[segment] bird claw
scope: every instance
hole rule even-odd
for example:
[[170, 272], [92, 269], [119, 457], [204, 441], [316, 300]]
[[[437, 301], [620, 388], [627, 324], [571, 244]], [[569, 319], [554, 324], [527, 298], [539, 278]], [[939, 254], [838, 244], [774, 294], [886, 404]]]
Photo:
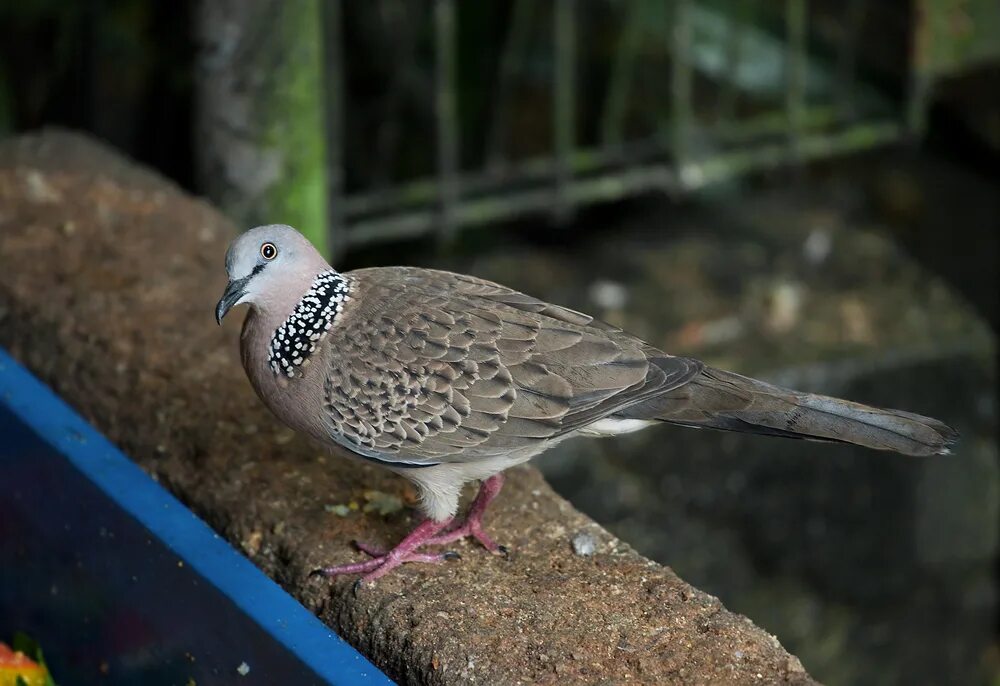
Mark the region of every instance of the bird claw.
[[497, 545], [496, 549], [492, 553], [497, 556], [504, 558], [506, 560], [510, 560], [510, 552], [506, 545]]
[[483, 530], [481, 521], [482, 513], [501, 487], [503, 477], [495, 475], [484, 482], [464, 524], [449, 528], [453, 520], [438, 521], [426, 520], [418, 526], [390, 551], [356, 540], [352, 541], [354, 547], [372, 558], [365, 561], [340, 565], [312, 571], [309, 576], [323, 576], [328, 578], [346, 574], [363, 574], [353, 585], [353, 591], [356, 595], [362, 586], [371, 583], [402, 564], [414, 562], [437, 563], [463, 559], [455, 549], [434, 553], [417, 551], [424, 546], [446, 544], [468, 537], [474, 538], [492, 554], [509, 558], [508, 548], [496, 544]]
[[351, 543], [357, 550], [366, 554], [373, 558], [379, 558], [384, 557], [388, 553], [385, 550], [358, 540], [352, 540]]
[[446, 561], [461, 559], [461, 555], [457, 551], [451, 550], [440, 553], [423, 553], [414, 551], [382, 553], [376, 549], [366, 544], [354, 541], [355, 546], [364, 553], [370, 555], [372, 559], [362, 562], [352, 563], [326, 568], [317, 569], [310, 572], [309, 577], [320, 576], [328, 578], [346, 574], [360, 573], [364, 575], [353, 584], [353, 591], [356, 595], [362, 584], [370, 582], [382, 576], [389, 571], [405, 563], [415, 562], [432, 563], [442, 563]]

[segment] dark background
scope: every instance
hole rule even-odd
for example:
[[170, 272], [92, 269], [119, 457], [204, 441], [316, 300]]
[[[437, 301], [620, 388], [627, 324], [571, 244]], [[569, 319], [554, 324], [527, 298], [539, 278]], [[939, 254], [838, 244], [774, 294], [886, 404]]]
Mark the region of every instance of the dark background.
[[[394, 263], [435, 265], [473, 273], [603, 317], [669, 350], [794, 386], [934, 415], [958, 427], [964, 439], [951, 459], [917, 460], [852, 449], [662, 428], [618, 439], [565, 444], [538, 462], [560, 492], [628, 542], [776, 634], [818, 680], [833, 684], [998, 683], [1000, 648], [997, 641], [998, 519], [1000, 500], [996, 440], [995, 334], [998, 322], [997, 243], [1000, 215], [1000, 66], [987, 60], [938, 79], [928, 104], [926, 131], [871, 150], [757, 172], [689, 194], [647, 194], [576, 210], [567, 222], [533, 216], [470, 230], [446, 246], [430, 238], [383, 243], [338, 255], [341, 268]], [[0, 0], [0, 136], [56, 125], [91, 132], [197, 194], [205, 192], [197, 171], [196, 3], [188, 2]], [[344, 12], [346, 189], [365, 190], [383, 176], [406, 178], [433, 168], [432, 150], [405, 136], [387, 169], [377, 169], [372, 150], [387, 116], [381, 104], [393, 71], [392, 51], [408, 26], [393, 3], [381, 2], [370, 12], [350, 3]], [[493, 74], [511, 4], [496, 2], [460, 16], [458, 96], [465, 152], [485, 135], [484, 118], [496, 105], [482, 85]], [[908, 87], [914, 8], [907, 2], [879, 3], [858, 36], [863, 78], [900, 107]], [[579, 141], [596, 140], [599, 83], [609, 59], [599, 28], [609, 9], [592, 2], [580, 46]], [[530, 83], [514, 95], [519, 108], [509, 137], [524, 150], [544, 150], [550, 132], [531, 115], [546, 89]], [[413, 96], [391, 114], [426, 129], [432, 113]], [[637, 111], [662, 107], [663, 95], [655, 88], [639, 92]], [[415, 25], [416, 60], [433, 60], [427, 36]], [[712, 98], [699, 98], [712, 84], [696, 84], [696, 106], [711, 113]], [[654, 55], [642, 68], [655, 75], [663, 68]], [[479, 164], [476, 152], [466, 152], [462, 167]], [[413, 17], [428, 12], [426, 4], [412, 3]], [[811, 10], [822, 20], [824, 2]]]

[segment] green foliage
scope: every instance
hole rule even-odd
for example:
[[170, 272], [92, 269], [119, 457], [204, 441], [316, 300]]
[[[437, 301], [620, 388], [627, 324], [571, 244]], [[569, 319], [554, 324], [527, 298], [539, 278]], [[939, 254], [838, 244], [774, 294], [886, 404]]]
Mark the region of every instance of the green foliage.
[[916, 59], [919, 65], [936, 75], [949, 75], [1000, 58], [1000, 42], [996, 38], [1000, 29], [1000, 4], [993, 0], [920, 0], [919, 5], [916, 41]]
[[327, 254], [326, 215], [325, 132], [323, 124], [322, 39], [319, 3], [314, 0], [285, 4], [275, 25], [269, 48], [278, 54], [266, 56], [274, 71], [269, 75], [273, 89], [259, 106], [269, 112], [270, 129], [267, 133], [268, 143], [282, 153], [283, 175], [270, 191], [271, 215], [298, 228], [322, 253]]
[[[56, 686], [46, 664], [40, 644], [35, 640], [23, 632], [18, 631], [14, 635], [12, 643], [12, 647], [14, 651], [22, 653], [35, 662], [45, 668], [46, 677], [45, 686]], [[17, 686], [29, 686], [21, 676], [17, 677]]]

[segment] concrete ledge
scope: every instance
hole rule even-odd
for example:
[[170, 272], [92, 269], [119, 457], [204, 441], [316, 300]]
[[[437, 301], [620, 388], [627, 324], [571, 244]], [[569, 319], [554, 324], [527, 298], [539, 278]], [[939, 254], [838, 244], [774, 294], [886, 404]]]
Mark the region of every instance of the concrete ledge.
[[[238, 326], [215, 327], [211, 311], [224, 283], [222, 255], [236, 229], [210, 207], [79, 135], [48, 132], [0, 143], [0, 343], [285, 588], [399, 682], [413, 684], [506, 683], [815, 683], [776, 639], [611, 536], [551, 491], [534, 468], [515, 469], [487, 524], [513, 552], [510, 561], [499, 560], [468, 544], [457, 546], [464, 559], [441, 566], [410, 565], [355, 596], [349, 579], [332, 582], [307, 578], [311, 568], [360, 558], [350, 545], [352, 538], [392, 544], [413, 524], [413, 513], [404, 505], [414, 497], [402, 479], [332, 458], [279, 425], [255, 399], [238, 361]], [[593, 556], [576, 555], [570, 541], [580, 533], [590, 534], [596, 543]]]

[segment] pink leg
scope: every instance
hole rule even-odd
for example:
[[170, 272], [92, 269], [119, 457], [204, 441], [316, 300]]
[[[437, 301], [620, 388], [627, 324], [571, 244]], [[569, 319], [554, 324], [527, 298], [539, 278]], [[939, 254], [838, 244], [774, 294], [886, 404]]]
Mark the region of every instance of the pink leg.
[[[415, 562], [438, 563], [446, 560], [461, 559], [461, 555], [455, 551], [450, 550], [443, 553], [421, 553], [413, 552], [407, 557], [406, 562]], [[385, 549], [359, 541], [354, 541], [353, 544], [357, 549], [373, 558], [380, 558], [386, 556], [387, 552]]]
[[507, 555], [507, 549], [495, 543], [483, 530], [482, 518], [490, 502], [497, 496], [503, 485], [503, 474], [497, 474], [482, 482], [480, 490], [470, 508], [465, 522], [461, 525], [445, 531], [453, 521], [453, 517], [443, 521], [426, 520], [416, 527], [394, 548], [387, 552], [365, 543], [355, 542], [357, 548], [373, 558], [367, 561], [347, 564], [315, 570], [312, 574], [330, 577], [347, 574], [363, 574], [355, 586], [355, 590], [362, 584], [374, 581], [402, 564], [409, 562], [423, 562], [436, 563], [460, 557], [455, 551], [440, 553], [420, 553], [415, 550], [425, 545], [437, 545], [449, 543], [471, 535], [493, 554]]
[[504, 479], [502, 473], [498, 473], [482, 482], [480, 489], [470, 508], [465, 522], [461, 525], [445, 532], [433, 536], [425, 543], [433, 545], [450, 543], [468, 536], [473, 537], [491, 553], [506, 556], [508, 552], [505, 547], [497, 544], [483, 529], [482, 519], [489, 504], [499, 493], [503, 485]]
[[[347, 574], [363, 574], [356, 587], [375, 580], [404, 563], [409, 562], [440, 562], [457, 556], [452, 552], [437, 554], [427, 554], [413, 552], [419, 547], [429, 542], [434, 536], [451, 523], [452, 519], [443, 521], [425, 520], [406, 536], [395, 548], [368, 561], [324, 568], [312, 573], [329, 577]], [[358, 547], [368, 553], [377, 552], [363, 544]]]

